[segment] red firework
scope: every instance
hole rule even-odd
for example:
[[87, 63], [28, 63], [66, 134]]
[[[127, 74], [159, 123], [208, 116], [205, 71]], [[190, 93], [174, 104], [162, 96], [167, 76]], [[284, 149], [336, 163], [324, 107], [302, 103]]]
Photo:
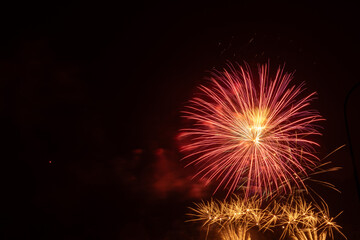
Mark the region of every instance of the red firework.
[[215, 192], [221, 187], [228, 189], [228, 194], [232, 192], [241, 186], [246, 187], [246, 196], [257, 193], [262, 196], [282, 190], [293, 190], [293, 183], [298, 187], [305, 187], [302, 178], [319, 160], [313, 153], [317, 143], [308, 138], [313, 135], [320, 135], [316, 122], [323, 120], [316, 110], [306, 110], [315, 93], [301, 97], [303, 90], [303, 83], [299, 86], [288, 86], [294, 75], [285, 72], [279, 67], [273, 79], [269, 75], [269, 69], [267, 65], [258, 66], [258, 85], [254, 81], [249, 66], [244, 66], [231, 66], [221, 72], [216, 71], [211, 74], [211, 84], [207, 86], [200, 86], [201, 95], [192, 99], [184, 112], [184, 117], [194, 122], [192, 126], [181, 130], [180, 137], [190, 140], [181, 146], [186, 158], [191, 160], [188, 165], [195, 165], [199, 168], [196, 176], [219, 183]]

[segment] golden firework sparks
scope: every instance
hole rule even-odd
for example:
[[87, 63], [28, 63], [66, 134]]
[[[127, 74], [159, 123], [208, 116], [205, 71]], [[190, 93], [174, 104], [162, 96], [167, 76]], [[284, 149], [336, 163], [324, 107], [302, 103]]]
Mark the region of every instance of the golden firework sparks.
[[[195, 208], [190, 208], [192, 213], [188, 214], [193, 218], [189, 221], [199, 221], [208, 226], [213, 225], [217, 226], [223, 239], [245, 239], [250, 238], [249, 230], [255, 228], [262, 232], [269, 231], [281, 231], [281, 239], [288, 237], [293, 239], [304, 240], [310, 240], [333, 239], [335, 231], [339, 233], [346, 238], [341, 231], [341, 227], [334, 221], [339, 214], [335, 217], [330, 217], [328, 207], [326, 203], [316, 204], [306, 201], [302, 194], [292, 194], [286, 199], [280, 202], [273, 200], [265, 202], [260, 199], [255, 197], [247, 198], [234, 197], [227, 201], [222, 201], [212, 200], [195, 204]], [[232, 235], [237, 237], [230, 238]]]

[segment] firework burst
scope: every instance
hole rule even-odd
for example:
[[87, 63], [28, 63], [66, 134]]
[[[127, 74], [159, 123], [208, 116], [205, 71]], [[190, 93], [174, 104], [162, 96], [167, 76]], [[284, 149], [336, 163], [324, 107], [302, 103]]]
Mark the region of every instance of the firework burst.
[[185, 117], [193, 122], [193, 126], [181, 130], [180, 139], [186, 139], [180, 148], [185, 154], [185, 158], [190, 160], [188, 165], [195, 165], [199, 168], [196, 176], [218, 183], [215, 193], [220, 187], [228, 189], [228, 194], [241, 186], [246, 187], [246, 197], [253, 193], [263, 196], [277, 191], [281, 189], [285, 191], [293, 189], [292, 182], [299, 187], [305, 187], [299, 175], [303, 175], [317, 163], [319, 159], [314, 154], [314, 147], [319, 144], [308, 138], [313, 135], [319, 135], [317, 122], [323, 119], [316, 111], [306, 109], [315, 93], [303, 96], [303, 83], [299, 86], [289, 86], [294, 74], [284, 73], [283, 68], [279, 68], [274, 76], [270, 78], [268, 65], [258, 66], [258, 78], [254, 79], [248, 65], [244, 66], [231, 66], [226, 70], [212, 73], [210, 86], [200, 86], [201, 95], [193, 98], [183, 113]]
[[302, 194], [293, 194], [280, 201], [272, 200], [268, 202], [261, 201], [259, 198], [251, 197], [247, 199], [237, 197], [233, 198], [228, 201], [215, 201], [203, 202], [196, 204], [195, 208], [190, 208], [191, 212], [189, 215], [193, 218], [189, 221], [199, 221], [203, 222], [203, 226], [217, 226], [220, 234], [224, 239], [240, 239], [244, 240], [250, 238], [250, 229], [256, 229], [262, 232], [270, 231], [272, 232], [281, 233], [280, 239], [310, 240], [315, 239], [321, 240], [330, 239], [334, 239], [334, 231], [346, 238], [341, 231], [341, 227], [334, 221], [341, 213], [334, 217], [330, 217], [329, 210], [325, 202], [318, 204], [306, 201]]

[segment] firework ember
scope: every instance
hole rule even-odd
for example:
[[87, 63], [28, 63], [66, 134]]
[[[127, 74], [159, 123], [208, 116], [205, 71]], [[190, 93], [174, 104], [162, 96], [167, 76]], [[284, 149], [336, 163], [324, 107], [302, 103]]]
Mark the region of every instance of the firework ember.
[[190, 160], [188, 165], [196, 165], [198, 169], [197, 177], [217, 182], [216, 192], [220, 187], [226, 188], [229, 194], [242, 185], [246, 190], [246, 195], [255, 194], [262, 196], [281, 190], [289, 191], [293, 188], [292, 183], [299, 187], [305, 187], [299, 175], [303, 175], [317, 163], [319, 159], [314, 154], [314, 147], [319, 145], [308, 137], [319, 135], [317, 122], [323, 119], [316, 111], [307, 109], [315, 93], [303, 95], [303, 83], [299, 86], [289, 86], [294, 74], [285, 73], [280, 67], [272, 78], [269, 73], [269, 68], [266, 64], [258, 67], [258, 78], [254, 78], [248, 65], [243, 66], [230, 66], [222, 72], [217, 71], [212, 73], [210, 86], [200, 86], [201, 95], [193, 98], [183, 113], [185, 118], [194, 124], [190, 127], [181, 130], [180, 139], [184, 139], [181, 149], [185, 154], [185, 158]]

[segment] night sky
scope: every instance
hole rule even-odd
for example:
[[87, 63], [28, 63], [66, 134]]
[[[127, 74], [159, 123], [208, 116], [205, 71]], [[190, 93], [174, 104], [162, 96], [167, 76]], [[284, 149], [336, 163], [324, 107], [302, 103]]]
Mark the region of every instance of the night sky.
[[[30, 2], [24, 5], [17, 3], [2, 6], [0, 12], [0, 118], [2, 198], [0, 239], [181, 239], [205, 239], [204, 233], [199, 230], [200, 225], [186, 222], [188, 209], [194, 202], [212, 197], [212, 189], [197, 180], [190, 180], [194, 169], [184, 168], [176, 137], [183, 123], [179, 113], [191, 97], [199, 84], [205, 83], [210, 69], [222, 69], [228, 62], [247, 62], [251, 65], [270, 62], [273, 72], [279, 64], [285, 64], [286, 71], [295, 72], [294, 84], [306, 82], [307, 93], [315, 91], [319, 94], [312, 105], [327, 119], [323, 123], [322, 136], [318, 140], [321, 145], [317, 154], [321, 158], [344, 144], [348, 145], [329, 157], [333, 166], [341, 166], [341, 170], [325, 174], [318, 177], [336, 185], [341, 194], [320, 186], [314, 186], [327, 201], [333, 216], [344, 210], [337, 220], [348, 239], [360, 239], [360, 207], [345, 129], [344, 103], [347, 93], [359, 80], [360, 52], [359, 13], [355, 4], [317, 4], [302, 2], [290, 5], [241, 2], [197, 3], [182, 1], [175, 3], [133, 3], [129, 5], [85, 2], [57, 3], [50, 4]], [[350, 96], [348, 108], [349, 124], [356, 159], [360, 166], [359, 122], [360, 86]], [[221, 192], [214, 197], [222, 197]]]

